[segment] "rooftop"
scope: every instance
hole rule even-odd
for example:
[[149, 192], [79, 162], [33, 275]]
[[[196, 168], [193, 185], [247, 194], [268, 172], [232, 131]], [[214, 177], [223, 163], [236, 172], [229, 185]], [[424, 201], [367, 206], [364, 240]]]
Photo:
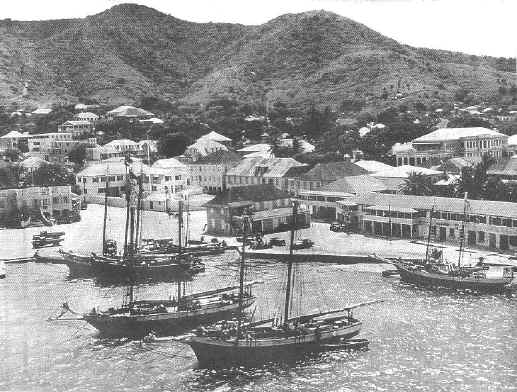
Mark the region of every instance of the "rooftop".
[[214, 131], [211, 131], [211, 132], [207, 134], [200, 137], [200, 139], [207, 139], [212, 140], [218, 142], [230, 142], [233, 140], [225, 136]]
[[205, 204], [205, 206], [214, 206], [227, 205], [231, 203], [250, 202], [254, 203], [257, 202], [267, 201], [290, 198], [287, 192], [277, 189], [273, 184], [259, 184], [257, 185], [251, 185], [240, 187], [231, 188], [224, 192], [219, 194], [212, 200]]
[[124, 105], [116, 108], [108, 112], [107, 113], [107, 114], [112, 115], [116, 117], [138, 117], [153, 116], [154, 114], [143, 109], [134, 107], [132, 106]]
[[98, 119], [100, 117], [94, 113], [90, 112], [82, 112], [75, 115], [75, 117], [79, 119], [90, 118]]
[[366, 174], [368, 174], [367, 170], [353, 163], [346, 161], [342, 161], [340, 162], [318, 163], [314, 167], [304, 174], [302, 174], [300, 178], [305, 181], [317, 181], [330, 182], [338, 180], [348, 176], [356, 176]]
[[[434, 205], [435, 210], [463, 214], [464, 204], [464, 200], [460, 198], [450, 198], [430, 196], [394, 195], [373, 192], [366, 194], [351, 197], [346, 201], [368, 206], [380, 205], [385, 206], [392, 206], [395, 208], [410, 208], [418, 210], [431, 210]], [[468, 200], [468, 204], [467, 213], [479, 214], [503, 217], [517, 219], [517, 203], [481, 200]]]
[[154, 168], [166, 169], [182, 167], [186, 167], [186, 165], [185, 165], [176, 159], [174, 158], [170, 158], [166, 159], [161, 159], [156, 161], [152, 166]]
[[213, 165], [220, 164], [235, 163], [241, 161], [242, 157], [238, 154], [236, 152], [223, 150], [219, 150], [209, 154], [197, 160], [194, 164], [200, 164]]
[[372, 176], [376, 177], [387, 178], [408, 178], [410, 174], [433, 175], [439, 175], [443, 173], [440, 171], [419, 167], [408, 165], [401, 165], [403, 166], [393, 167], [389, 169], [373, 173]]
[[[82, 170], [77, 174], [78, 177], [83, 176], [89, 177], [94, 176], [117, 175], [122, 175], [126, 173], [126, 166], [124, 162], [124, 158], [119, 157], [115, 158], [112, 158], [101, 161], [88, 166]], [[148, 174], [152, 174], [149, 166], [145, 165], [141, 161], [136, 159], [132, 159], [130, 166], [133, 172], [137, 175], [141, 173], [148, 175]]]
[[356, 165], [361, 167], [371, 173], [389, 169], [393, 168], [393, 166], [388, 165], [382, 162], [371, 160], [360, 160], [356, 162], [353, 163]]
[[446, 141], [456, 141], [464, 138], [484, 136], [494, 137], [501, 136], [507, 136], [498, 132], [487, 128], [481, 127], [468, 127], [464, 128], [441, 128], [413, 140], [413, 142], [422, 143], [432, 143]]
[[242, 176], [251, 176], [274, 177], [284, 177], [292, 167], [305, 167], [306, 165], [299, 162], [292, 158], [268, 158], [256, 157], [254, 158], [246, 158], [241, 161], [241, 163], [231, 169], [227, 173], [227, 175]]
[[358, 176], [350, 176], [337, 180], [318, 189], [320, 191], [325, 191], [340, 192], [354, 194], [359, 194], [371, 192], [375, 192], [384, 191], [388, 189], [386, 185], [380, 180], [376, 178], [369, 175], [360, 175]]
[[512, 157], [498, 161], [490, 166], [489, 171], [488, 169], [487, 174], [492, 175], [517, 175], [517, 156]]

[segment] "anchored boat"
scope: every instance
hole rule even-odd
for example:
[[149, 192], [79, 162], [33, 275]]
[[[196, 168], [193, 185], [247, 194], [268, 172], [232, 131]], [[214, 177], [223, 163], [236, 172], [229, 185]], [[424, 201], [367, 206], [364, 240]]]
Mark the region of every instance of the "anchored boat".
[[[372, 301], [319, 313], [290, 317], [290, 306], [292, 302], [292, 287], [293, 253], [294, 235], [297, 218], [297, 203], [293, 202], [293, 209], [290, 253], [287, 262], [287, 276], [283, 320], [279, 325], [270, 319], [247, 324], [243, 322], [242, 311], [237, 321], [227, 320], [222, 325], [196, 331], [197, 336], [190, 338], [186, 341], [194, 351], [200, 366], [212, 368], [238, 366], [254, 366], [269, 362], [298, 359], [305, 354], [318, 352], [333, 348], [360, 333], [362, 323], [357, 319], [353, 317], [352, 310], [358, 307], [379, 302]], [[251, 232], [251, 216], [243, 216], [243, 243], [242, 254], [244, 258], [247, 232]], [[241, 263], [241, 283], [244, 276], [243, 262]], [[240, 297], [244, 298], [241, 284]]]

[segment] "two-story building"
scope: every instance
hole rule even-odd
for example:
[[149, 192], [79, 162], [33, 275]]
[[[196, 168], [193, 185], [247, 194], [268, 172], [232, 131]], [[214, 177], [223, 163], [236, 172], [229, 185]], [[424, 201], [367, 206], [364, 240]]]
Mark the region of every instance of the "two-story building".
[[316, 190], [328, 184], [346, 177], [356, 176], [368, 174], [368, 171], [348, 161], [338, 161], [340, 162], [319, 163], [306, 172], [302, 174], [297, 178], [290, 179], [290, 189], [296, 189], [296, 192]]
[[[427, 196], [397, 195], [378, 193], [368, 193], [354, 196], [338, 202], [340, 219], [346, 222], [350, 222], [360, 232], [376, 236], [397, 237], [419, 239], [426, 239], [431, 227], [431, 240], [445, 242], [458, 243], [461, 237], [465, 204], [463, 199]], [[468, 200], [465, 224], [465, 244], [469, 246], [503, 250], [517, 250], [517, 203], [480, 200]], [[430, 225], [431, 211], [433, 211]]]
[[[241, 219], [249, 210], [253, 211], [253, 232], [258, 233], [269, 233], [289, 230], [293, 217], [289, 194], [277, 188], [271, 184], [259, 184], [232, 188], [220, 193], [212, 200], [205, 204], [207, 215], [207, 233], [218, 235], [241, 235]], [[297, 212], [297, 227], [310, 227], [310, 216], [309, 211], [302, 208]]]
[[226, 174], [226, 183], [228, 188], [239, 187], [257, 184], [271, 184], [280, 189], [287, 191], [289, 190], [289, 179], [296, 174], [293, 174], [293, 170], [306, 170], [307, 165], [299, 162], [292, 158], [267, 158], [257, 157], [255, 158], [244, 158], [239, 164], [228, 170]]
[[65, 122], [58, 127], [58, 132], [63, 133], [70, 133], [74, 138], [79, 139], [92, 134], [94, 130], [93, 123], [89, 121], [83, 120], [70, 120]]
[[27, 132], [21, 133], [17, 131], [11, 131], [6, 134], [0, 137], [0, 151], [5, 151], [15, 149], [15, 150], [26, 151], [28, 150], [28, 139], [32, 136]]
[[175, 193], [183, 191], [186, 187], [190, 185], [189, 172], [188, 166], [173, 158], [166, 159], [161, 159], [156, 161], [152, 166], [150, 171], [152, 178], [152, 184], [150, 190], [152, 192], [164, 192], [168, 191]]
[[150, 118], [154, 117], [154, 114], [150, 112], [143, 109], [128, 105], [122, 105], [106, 113], [107, 120], [112, 120], [116, 118], [123, 118], [129, 120], [138, 120]]
[[50, 162], [62, 163], [66, 161], [69, 153], [83, 143], [87, 148], [96, 145], [96, 139], [95, 137], [79, 140], [75, 139], [71, 133], [61, 133], [57, 133], [33, 134], [28, 140], [28, 150], [29, 156], [38, 157]]
[[184, 155], [193, 162], [194, 162], [203, 157], [213, 153], [217, 151], [229, 151], [225, 144], [212, 140], [208, 138], [201, 138], [191, 145], [187, 146]]
[[90, 112], [82, 112], [75, 114], [74, 117], [76, 120], [83, 121], [87, 121], [95, 125], [95, 123], [99, 120], [99, 116], [97, 114]]
[[442, 128], [417, 138], [411, 142], [403, 145], [397, 144], [393, 146], [392, 151], [396, 158], [397, 165], [429, 166], [440, 164], [440, 162], [453, 157], [463, 157], [467, 158], [480, 157], [484, 155], [488, 155], [497, 159], [503, 156], [507, 144], [508, 136], [487, 128], [479, 127], [468, 127], [466, 128]]
[[196, 161], [188, 164], [190, 172], [190, 179], [191, 185], [201, 187], [204, 192], [211, 194], [224, 191], [227, 187], [226, 180], [226, 175], [229, 170], [239, 164], [241, 160], [240, 155], [232, 151], [219, 150], [204, 157], [202, 157]]

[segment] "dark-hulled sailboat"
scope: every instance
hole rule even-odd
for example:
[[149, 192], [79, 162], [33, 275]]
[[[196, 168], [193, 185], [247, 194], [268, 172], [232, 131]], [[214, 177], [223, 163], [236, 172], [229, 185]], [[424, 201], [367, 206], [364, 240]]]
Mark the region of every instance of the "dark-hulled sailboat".
[[[292, 291], [293, 247], [297, 213], [297, 203], [293, 202], [293, 210], [290, 247], [290, 252], [287, 262], [287, 277], [283, 321], [280, 326], [275, 326], [271, 320], [259, 321], [247, 324], [243, 322], [243, 311], [239, 312], [239, 317], [235, 325], [228, 330], [210, 329], [198, 330], [197, 335], [186, 340], [195, 353], [200, 366], [210, 368], [240, 366], [254, 366], [269, 362], [297, 359], [305, 354], [324, 351], [359, 334], [362, 323], [353, 317], [352, 312], [354, 308], [376, 302], [376, 301], [344, 307], [340, 309], [294, 317], [290, 318], [290, 310]], [[244, 254], [247, 233], [251, 232], [250, 216], [243, 216], [243, 258]], [[241, 287], [239, 293], [241, 303], [244, 299], [243, 283], [244, 279], [244, 263], [241, 263]]]
[[502, 277], [487, 277], [487, 270], [490, 268], [482, 263], [481, 259], [477, 266], [462, 266], [462, 259], [464, 250], [465, 227], [467, 220], [467, 211], [468, 205], [467, 194], [465, 192], [462, 225], [460, 231], [460, 243], [457, 264], [443, 260], [443, 255], [441, 251], [431, 251], [430, 246], [432, 220], [434, 209], [431, 209], [430, 215], [425, 259], [420, 263], [412, 261], [404, 261], [400, 259], [397, 261], [388, 260], [375, 256], [378, 259], [384, 262], [394, 264], [400, 275], [401, 280], [416, 285], [426, 287], [439, 287], [457, 290], [486, 293], [505, 293], [513, 279], [513, 267], [503, 267]]

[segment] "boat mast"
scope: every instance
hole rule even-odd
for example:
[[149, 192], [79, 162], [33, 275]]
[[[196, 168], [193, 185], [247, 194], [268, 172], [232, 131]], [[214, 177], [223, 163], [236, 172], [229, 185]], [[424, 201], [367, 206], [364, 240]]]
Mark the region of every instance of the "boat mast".
[[467, 209], [467, 202], [468, 192], [465, 192], [464, 197], [464, 203], [463, 214], [462, 225], [460, 235], [460, 243], [458, 259], [458, 267], [461, 267], [461, 261], [463, 252], [465, 233], [465, 225]]
[[292, 271], [293, 263], [293, 251], [297, 217], [297, 201], [293, 201], [292, 223], [291, 227], [290, 238], [290, 244], [289, 255], [287, 265], [288, 265], [286, 291], [284, 309], [284, 324], [286, 324], [289, 319], [289, 311], [291, 300]]
[[106, 185], [104, 201], [104, 211], [103, 222], [102, 243], [102, 255], [105, 256], [106, 254], [106, 228], [107, 222], [108, 200], [109, 178], [109, 170], [107, 165], [106, 172]]
[[138, 186], [138, 193], [136, 210], [137, 214], [136, 219], [136, 227], [134, 244], [135, 250], [138, 249], [140, 238], [142, 222], [142, 193], [143, 195], [142, 184], [143, 174], [142, 169], [140, 175], [137, 180]]
[[245, 248], [247, 240], [247, 235], [248, 225], [250, 225], [250, 211], [243, 213], [242, 219], [242, 223], [243, 239], [242, 246], [240, 267], [239, 288], [238, 311], [237, 335], [235, 341], [236, 345], [241, 333], [241, 327], [243, 311], [244, 284], [245, 262]]
[[125, 229], [124, 244], [123, 255], [125, 256], [127, 255], [128, 239], [129, 224], [130, 216], [130, 195], [131, 189], [130, 177], [128, 172], [128, 168], [130, 156], [128, 154], [124, 159], [126, 179], [126, 214]]
[[182, 235], [183, 215], [183, 201], [181, 198], [178, 202], [178, 253], [181, 254], [182, 252]]
[[434, 205], [433, 205], [430, 211], [429, 223], [427, 240], [426, 249], [426, 253], [425, 262], [427, 265], [428, 261], [429, 253], [431, 236], [432, 218], [434, 211]]

